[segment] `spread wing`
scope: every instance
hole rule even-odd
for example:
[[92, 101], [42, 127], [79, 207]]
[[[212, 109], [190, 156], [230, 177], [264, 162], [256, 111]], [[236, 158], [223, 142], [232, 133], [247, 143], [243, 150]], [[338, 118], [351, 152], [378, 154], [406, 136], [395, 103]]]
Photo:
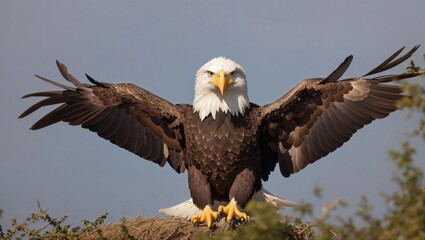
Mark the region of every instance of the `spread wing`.
[[348, 57], [339, 67], [326, 78], [322, 79], [307, 79], [303, 81], [279, 99], [273, 103], [262, 107], [260, 121], [263, 136], [266, 143], [261, 151], [270, 157], [262, 161], [262, 178], [266, 180], [278, 161], [282, 175], [288, 177], [336, 149], [349, 140], [354, 133], [365, 125], [376, 119], [384, 118], [391, 112], [396, 110], [396, 102], [403, 96], [400, 87], [394, 85], [384, 84], [396, 80], [410, 78], [419, 75], [418, 73], [405, 73], [397, 75], [385, 75], [367, 79], [366, 76], [384, 71], [393, 67], [408, 59], [419, 46], [415, 46], [414, 48], [401, 57], [397, 58], [404, 48], [400, 49], [381, 64], [360, 78], [353, 78], [342, 80], [338, 80], [343, 74], [351, 63], [352, 56]]
[[182, 127], [181, 122], [185, 105], [175, 105], [143, 89], [132, 84], [110, 84], [98, 82], [86, 75], [92, 84], [85, 84], [80, 82], [69, 73], [65, 65], [56, 61], [57, 65], [62, 76], [73, 85], [72, 87], [60, 84], [39, 76], [36, 77], [65, 90], [40, 92], [32, 93], [22, 97], [47, 97], [29, 108], [18, 117], [22, 118], [44, 106], [60, 104], [61, 105], [43, 117], [30, 128], [34, 130], [39, 129], [61, 121], [67, 122], [71, 125], [79, 125], [96, 133], [101, 137], [141, 157], [152, 161], [162, 166], [168, 161], [177, 172], [184, 172], [184, 140], [182, 136]]

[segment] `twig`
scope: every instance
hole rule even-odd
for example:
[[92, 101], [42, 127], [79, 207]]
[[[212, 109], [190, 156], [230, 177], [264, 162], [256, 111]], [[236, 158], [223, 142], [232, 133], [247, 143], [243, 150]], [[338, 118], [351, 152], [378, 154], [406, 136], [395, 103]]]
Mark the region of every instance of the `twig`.
[[175, 228], [173, 232], [163, 239], [172, 239], [172, 237], [177, 231], [178, 229], [179, 231], [180, 227], [178, 225], [177, 228]]
[[336, 238], [338, 239], [336, 240], [341, 240], [341, 238], [331, 229], [329, 229], [329, 232]]

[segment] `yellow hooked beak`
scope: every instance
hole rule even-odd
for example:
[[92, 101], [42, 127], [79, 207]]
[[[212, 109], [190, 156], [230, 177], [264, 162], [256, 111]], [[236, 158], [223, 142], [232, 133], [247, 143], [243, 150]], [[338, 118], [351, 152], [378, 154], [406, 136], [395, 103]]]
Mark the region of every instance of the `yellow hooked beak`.
[[209, 83], [213, 84], [218, 87], [222, 95], [224, 95], [224, 93], [228, 86], [229, 86], [235, 83], [235, 82], [224, 70], [220, 70], [209, 82]]

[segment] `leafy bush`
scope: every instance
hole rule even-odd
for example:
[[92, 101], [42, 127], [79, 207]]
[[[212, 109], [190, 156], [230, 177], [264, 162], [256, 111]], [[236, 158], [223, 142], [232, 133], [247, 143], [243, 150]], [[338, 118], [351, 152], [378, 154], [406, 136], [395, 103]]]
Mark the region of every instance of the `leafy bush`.
[[[78, 239], [81, 234], [87, 232], [97, 231], [104, 222], [108, 214], [106, 213], [102, 215], [92, 222], [85, 220], [83, 222], [83, 228], [77, 227], [73, 227], [65, 223], [67, 216], [64, 216], [59, 219], [54, 218], [49, 215], [48, 211], [42, 208], [39, 202], [37, 202], [38, 212], [34, 213], [23, 222], [18, 224], [15, 218], [10, 219], [11, 225], [11, 229], [9, 229], [4, 232], [0, 225], [0, 239], [8, 240], [17, 239], [15, 240], [24, 239], [74, 239]], [[99, 239], [104, 239], [101, 232], [99, 231]], [[31, 225], [33, 224], [37, 225], [33, 228]]]

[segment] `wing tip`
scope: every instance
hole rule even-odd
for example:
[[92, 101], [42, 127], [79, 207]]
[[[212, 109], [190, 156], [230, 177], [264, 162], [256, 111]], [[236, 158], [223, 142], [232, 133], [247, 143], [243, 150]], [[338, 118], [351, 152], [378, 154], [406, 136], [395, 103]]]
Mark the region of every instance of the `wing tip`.
[[104, 87], [108, 84], [100, 82], [96, 80], [86, 73], [85, 74], [86, 78], [93, 84], [96, 84], [94, 85]]
[[60, 71], [61, 67], [62, 69], [66, 70], [67, 73], [67, 67], [63, 63], [56, 59], [55, 61], [57, 66]]
[[415, 44], [413, 48], [408, 51], [408, 52], [401, 56], [399, 56], [403, 51], [406, 47], [404, 46], [398, 50], [380, 64], [376, 67], [367, 73], [362, 76], [363, 77], [383, 72], [392, 68], [400, 64], [410, 58], [417, 50], [421, 45], [422, 44]]
[[331, 82], [335, 82], [341, 78], [351, 64], [351, 63], [353, 59], [353, 55], [349, 55], [349, 56], [345, 58], [343, 62], [330, 74], [327, 77], [320, 81], [320, 84], [323, 84]]
[[22, 96], [21, 99], [25, 99], [31, 97], [31, 94], [26, 94]]

